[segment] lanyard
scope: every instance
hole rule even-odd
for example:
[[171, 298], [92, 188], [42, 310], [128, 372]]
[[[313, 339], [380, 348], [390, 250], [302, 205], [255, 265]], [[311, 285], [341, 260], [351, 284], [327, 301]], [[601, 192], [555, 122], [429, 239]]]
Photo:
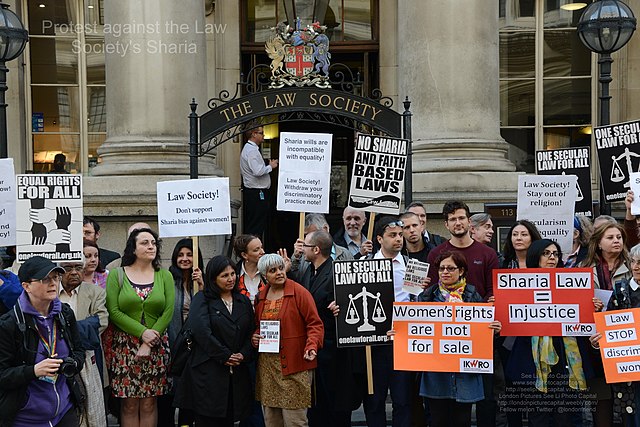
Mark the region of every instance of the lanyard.
[[50, 357], [54, 355], [56, 351], [57, 343], [57, 325], [54, 319], [53, 328], [51, 332], [50, 336], [48, 340], [43, 336], [38, 327], [36, 327], [37, 332], [40, 339], [45, 349], [49, 354]]

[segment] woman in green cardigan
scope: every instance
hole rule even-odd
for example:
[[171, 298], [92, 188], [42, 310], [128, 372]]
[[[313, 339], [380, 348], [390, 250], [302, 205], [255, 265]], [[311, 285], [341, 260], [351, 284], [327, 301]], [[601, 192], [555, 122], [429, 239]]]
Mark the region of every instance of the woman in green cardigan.
[[166, 330], [172, 318], [174, 303], [174, 286], [173, 279], [169, 271], [160, 269], [160, 242], [156, 233], [148, 228], [133, 230], [128, 239], [121, 263], [123, 267], [111, 271], [107, 280], [107, 307], [111, 321], [115, 327], [113, 341], [113, 357], [110, 370], [112, 391], [115, 397], [124, 398], [121, 407], [121, 426], [126, 427], [137, 427], [156, 426], [157, 420], [156, 397], [168, 393], [167, 370], [170, 355]]

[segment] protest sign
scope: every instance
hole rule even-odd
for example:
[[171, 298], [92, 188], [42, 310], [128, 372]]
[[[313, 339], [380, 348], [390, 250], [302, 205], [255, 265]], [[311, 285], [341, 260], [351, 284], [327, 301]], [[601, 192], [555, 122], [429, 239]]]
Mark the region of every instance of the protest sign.
[[20, 263], [36, 255], [47, 258], [54, 262], [69, 261], [82, 261], [83, 239], [82, 179], [81, 175], [64, 174], [52, 175], [16, 175], [16, 232], [17, 258]]
[[640, 120], [593, 128], [599, 163], [601, 180], [607, 202], [622, 200], [626, 197], [626, 193], [630, 188], [630, 173], [640, 171], [640, 146], [637, 145], [640, 137]]
[[[563, 175], [543, 176], [521, 175], [518, 180], [517, 220], [527, 219], [536, 225], [542, 237], [556, 241], [565, 253], [571, 253], [573, 238], [573, 224], [576, 194], [576, 176]], [[553, 211], [553, 215], [548, 214]]]
[[392, 259], [367, 259], [365, 260], [335, 261], [333, 265], [334, 277], [334, 289], [336, 302], [340, 307], [340, 311], [336, 320], [337, 340], [337, 347], [359, 347], [367, 345], [377, 345], [386, 344], [390, 341], [387, 333], [391, 328], [391, 314], [394, 297]]
[[577, 196], [575, 206], [575, 214], [580, 214], [589, 217], [593, 217], [592, 208], [590, 147], [574, 147], [561, 149], [540, 151], [536, 151], [536, 171], [538, 175], [575, 175], [577, 178]]
[[493, 330], [487, 326], [494, 320], [494, 306], [487, 304], [428, 302], [419, 303], [393, 303], [394, 349], [394, 369], [408, 371], [484, 373], [493, 373]]
[[607, 310], [608, 301], [609, 301], [611, 297], [613, 292], [612, 290], [598, 289], [594, 289], [594, 297], [600, 299], [603, 303], [604, 304], [603, 311]]
[[502, 322], [501, 336], [589, 336], [594, 334], [595, 328], [593, 321], [594, 304], [592, 300], [594, 296], [593, 279], [593, 268], [552, 269], [530, 268], [528, 269], [493, 269], [494, 292], [496, 304], [496, 319]]
[[356, 209], [372, 212], [388, 214], [398, 214], [400, 209], [401, 195], [405, 174], [409, 141], [404, 139], [397, 139], [371, 135], [358, 135], [355, 151], [349, 200], [348, 205]]
[[0, 246], [11, 246], [16, 245], [16, 190], [14, 170], [13, 159], [9, 158], [5, 159], [0, 159]]
[[280, 353], [280, 320], [260, 320], [260, 333], [261, 337], [259, 341], [259, 346], [258, 351], [262, 353]]
[[640, 215], [640, 172], [635, 172], [630, 175], [630, 188], [634, 193], [634, 199], [631, 206], [631, 215]]
[[332, 134], [312, 133], [297, 133], [281, 132], [280, 137], [280, 149], [277, 209], [283, 211], [329, 213], [329, 197], [331, 168]]
[[157, 198], [159, 233], [161, 237], [202, 236], [231, 234], [231, 221], [229, 187], [229, 181], [227, 177], [213, 178], [157, 182]]
[[637, 323], [640, 319], [640, 307], [631, 309], [619, 310], [598, 313], [594, 315], [597, 332], [601, 333], [602, 337], [599, 342], [601, 355], [607, 383], [613, 383], [633, 381], [640, 381], [640, 341], [637, 330]]
[[403, 291], [415, 295], [419, 295], [424, 290], [422, 286], [425, 278], [428, 277], [429, 263], [422, 262], [412, 258], [407, 261], [403, 285]]

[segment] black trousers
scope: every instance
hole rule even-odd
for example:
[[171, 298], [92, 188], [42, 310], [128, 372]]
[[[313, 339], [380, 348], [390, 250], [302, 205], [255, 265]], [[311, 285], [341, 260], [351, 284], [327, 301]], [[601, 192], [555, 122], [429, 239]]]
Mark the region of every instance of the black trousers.
[[260, 189], [242, 188], [243, 198], [243, 226], [244, 234], [249, 234], [256, 235], [264, 241], [264, 233], [266, 229], [270, 215], [269, 190], [265, 189], [261, 190]]
[[472, 403], [463, 403], [457, 402], [453, 399], [436, 399], [426, 398], [431, 414], [431, 427], [471, 427], [471, 421]]

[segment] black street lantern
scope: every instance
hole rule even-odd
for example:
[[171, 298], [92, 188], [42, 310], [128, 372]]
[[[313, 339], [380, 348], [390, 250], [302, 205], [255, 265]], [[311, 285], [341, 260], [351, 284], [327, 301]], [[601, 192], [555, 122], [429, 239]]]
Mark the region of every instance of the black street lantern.
[[8, 158], [7, 139], [7, 131], [5, 93], [8, 89], [6, 83], [6, 74], [8, 70], [4, 62], [12, 60], [21, 55], [28, 40], [28, 34], [18, 16], [9, 9], [9, 5], [0, 2], [0, 111], [0, 158]]

